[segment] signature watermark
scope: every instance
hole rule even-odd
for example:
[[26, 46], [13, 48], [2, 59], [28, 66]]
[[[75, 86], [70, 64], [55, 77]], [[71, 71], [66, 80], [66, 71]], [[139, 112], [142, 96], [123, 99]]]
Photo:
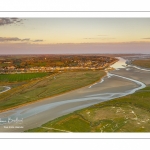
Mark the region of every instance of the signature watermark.
[[23, 124], [23, 118], [19, 119], [18, 117], [14, 118], [9, 117], [7, 118], [0, 118], [0, 125], [4, 125], [2, 126], [7, 129], [8, 128], [24, 128], [24, 127], [20, 125]]
[[19, 117], [13, 118], [9, 117], [4, 119], [0, 118], [0, 125], [3, 124], [8, 124], [12, 123], [21, 124], [23, 123], [23, 118], [21, 119], [17, 118]]

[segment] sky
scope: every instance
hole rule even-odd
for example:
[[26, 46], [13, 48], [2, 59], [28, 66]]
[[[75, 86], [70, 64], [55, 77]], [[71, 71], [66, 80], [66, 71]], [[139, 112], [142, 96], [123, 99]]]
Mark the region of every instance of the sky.
[[67, 54], [73, 54], [98, 53], [150, 53], [150, 18], [0, 18], [0, 54]]

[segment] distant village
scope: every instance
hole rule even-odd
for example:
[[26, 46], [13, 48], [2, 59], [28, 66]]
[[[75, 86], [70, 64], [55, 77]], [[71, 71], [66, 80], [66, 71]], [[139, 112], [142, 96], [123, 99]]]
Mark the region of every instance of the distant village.
[[118, 61], [116, 59], [112, 57], [100, 56], [95, 56], [89, 55], [91, 56], [81, 55], [33, 55], [29, 56], [0, 56], [0, 72], [1, 74], [12, 73], [25, 73], [44, 72], [55, 72], [59, 71], [76, 70], [102, 70], [106, 68], [112, 64], [116, 61]]

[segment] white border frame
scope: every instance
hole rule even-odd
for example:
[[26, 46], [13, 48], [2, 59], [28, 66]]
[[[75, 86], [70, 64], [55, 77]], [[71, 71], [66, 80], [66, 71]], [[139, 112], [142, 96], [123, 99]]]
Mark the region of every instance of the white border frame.
[[[85, 12], [68, 12], [70, 11], [63, 12], [59, 11], [59, 12], [54, 11], [52, 12], [48, 11], [28, 12], [23, 11], [13, 12], [6, 12], [2, 11], [4, 12], [0, 12], [0, 17], [9, 17], [28, 18], [74, 18], [150, 18], [150, 12], [128, 12], [124, 11], [112, 12], [108, 11], [96, 12], [89, 11]], [[38, 133], [40, 134], [36, 133], [9, 133], [3, 132], [5, 133], [0, 133], [0, 139], [150, 139], [150, 133]]]

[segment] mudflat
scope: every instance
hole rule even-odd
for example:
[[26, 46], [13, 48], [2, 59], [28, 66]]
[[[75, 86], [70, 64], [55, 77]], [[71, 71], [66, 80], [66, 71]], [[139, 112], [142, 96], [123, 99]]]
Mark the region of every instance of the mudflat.
[[[132, 90], [140, 86], [139, 84], [130, 80], [116, 76], [105, 76], [102, 80], [102, 82], [100, 81], [90, 86], [87, 86], [67, 93], [57, 96], [50, 98], [46, 98], [41, 101], [38, 101], [34, 103], [11, 110], [1, 113], [0, 114], [1, 121], [0, 130], [2, 132], [22, 132], [29, 129], [33, 128], [38, 127], [47, 122], [56, 118], [80, 109], [99, 103], [113, 99], [117, 97], [121, 97], [125, 95], [125, 93], [128, 94]], [[143, 82], [148, 85], [150, 82], [149, 80], [150, 72], [148, 72], [128, 67], [130, 68], [122, 68], [118, 70], [110, 71], [110, 73], [122, 76], [131, 79], [137, 80]], [[10, 122], [8, 124], [8, 117]], [[6, 121], [5, 123], [2, 121]]]
[[21, 124], [19, 124], [19, 127], [15, 128], [7, 128], [9, 124], [9, 126], [16, 126], [16, 122], [14, 120], [14, 122], [10, 120], [11, 123], [7, 123], [0, 126], [0, 131], [3, 132], [20, 132], [33, 128], [37, 127], [53, 119], [58, 117], [80, 109], [83, 108], [105, 101], [112, 99], [116, 97], [121, 96], [123, 95], [125, 91], [131, 90], [139, 86], [135, 83], [131, 81], [117, 77], [114, 76], [110, 77], [106, 77], [108, 76], [104, 77], [104, 82], [95, 84], [90, 88], [89, 87], [91, 86], [89, 86], [76, 90], [57, 96], [50, 98], [46, 98], [42, 101], [36, 102], [35, 103], [2, 113], [0, 114], [0, 118], [1, 118], [5, 119], [10, 117], [13, 120], [17, 119], [20, 120], [23, 118], [23, 120]]
[[116, 74], [130, 78], [140, 81], [146, 84], [147, 85], [149, 85], [150, 83], [150, 77], [149, 79], [150, 75], [150, 71], [146, 71], [137, 69], [135, 68], [129, 67], [129, 68], [112, 71], [111, 72]]

